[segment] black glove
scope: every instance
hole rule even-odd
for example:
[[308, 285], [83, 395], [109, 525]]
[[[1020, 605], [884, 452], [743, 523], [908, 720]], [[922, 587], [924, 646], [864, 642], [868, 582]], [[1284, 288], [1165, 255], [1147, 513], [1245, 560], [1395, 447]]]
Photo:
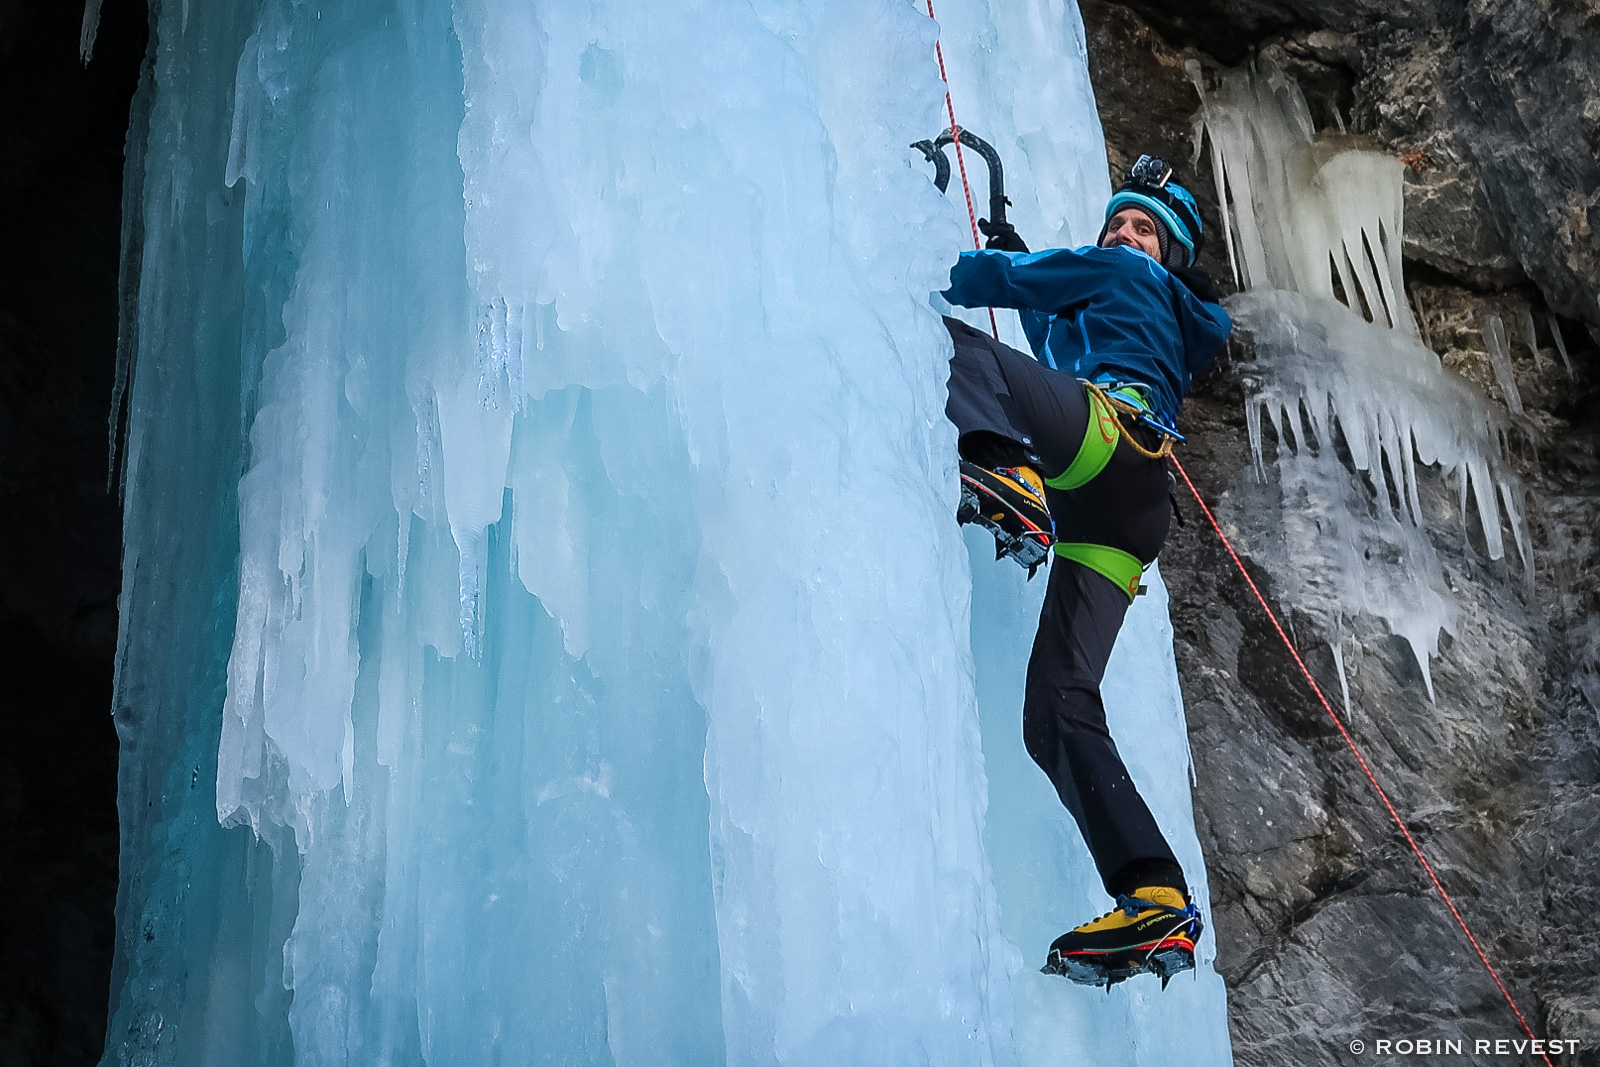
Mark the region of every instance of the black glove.
[[985, 247], [989, 249], [1028, 253], [1029, 249], [1009, 222], [992, 223], [985, 219], [978, 219], [978, 229], [988, 237]]

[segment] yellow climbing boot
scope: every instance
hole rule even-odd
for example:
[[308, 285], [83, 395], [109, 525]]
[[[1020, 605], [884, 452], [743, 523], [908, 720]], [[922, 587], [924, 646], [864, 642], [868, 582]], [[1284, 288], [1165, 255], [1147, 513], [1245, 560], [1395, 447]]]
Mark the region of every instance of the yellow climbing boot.
[[1163, 989], [1172, 975], [1194, 967], [1194, 947], [1204, 926], [1192, 904], [1187, 903], [1179, 889], [1154, 886], [1136, 889], [1133, 893], [1118, 897], [1116, 909], [1066, 933], [1053, 943], [1043, 972], [1061, 975], [1081, 984], [1110, 986], [1140, 973], [1150, 972], [1162, 978]]
[[961, 501], [957, 516], [960, 523], [976, 523], [989, 530], [996, 540], [996, 559], [1013, 558], [1032, 574], [1048, 557], [1054, 538], [1054, 525], [1047, 506], [1043, 478], [1029, 466], [988, 469], [963, 460], [960, 465]]
[[1045, 499], [1045, 487], [1042, 477], [1031, 467], [1024, 464], [1011, 468], [1000, 468], [995, 472], [1001, 477], [1013, 482], [1019, 489], [1023, 489], [1030, 493], [1036, 502], [1048, 512], [1048, 508]]

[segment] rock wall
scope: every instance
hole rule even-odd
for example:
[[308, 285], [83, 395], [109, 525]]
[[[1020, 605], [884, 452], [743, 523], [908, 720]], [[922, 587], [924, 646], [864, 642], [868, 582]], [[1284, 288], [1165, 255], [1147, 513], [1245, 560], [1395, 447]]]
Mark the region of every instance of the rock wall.
[[1600, 13], [1586, 0], [1205, 0], [1188, 4], [1165, 0], [1128, 0], [1126, 10], [1143, 18], [1172, 46], [1194, 48], [1223, 63], [1236, 64], [1258, 49], [1283, 48], [1332, 79], [1350, 83], [1353, 99], [1341, 102], [1347, 120], [1404, 156], [1421, 151], [1427, 159], [1412, 187], [1414, 255], [1480, 287], [1530, 279], [1558, 312], [1593, 327], [1600, 324], [1594, 281], [1600, 274]]
[[[1473, 520], [1436, 478], [1424, 503], [1462, 618], [1431, 667], [1438, 697], [1430, 704], [1409, 649], [1380, 623], [1364, 621], [1343, 637], [1352, 708], [1348, 726], [1540, 1037], [1578, 1040], [1586, 1051], [1559, 1062], [1600, 1064], [1600, 855], [1600, 685], [1596, 684], [1600, 424], [1595, 421], [1597, 241], [1587, 216], [1595, 202], [1596, 16], [1557, 4], [1261, 3], [1215, 0], [1194, 4], [1084, 2], [1090, 60], [1114, 170], [1144, 150], [1187, 161], [1194, 152], [1191, 117], [1200, 105], [1184, 60], [1212, 69], [1266, 55], [1301, 82], [1318, 122], [1408, 159], [1406, 256], [1410, 293], [1428, 341], [1446, 363], [1500, 401], [1482, 335], [1485, 314], [1499, 312], [1511, 337], [1516, 381], [1531, 422], [1512, 450], [1529, 490], [1536, 565], [1531, 584], [1515, 559], [1489, 562]], [[1164, 556], [1195, 756], [1197, 816], [1211, 869], [1219, 968], [1228, 982], [1236, 1060], [1242, 1065], [1350, 1064], [1352, 1039], [1465, 1039], [1515, 1038], [1521, 1031], [1192, 501]], [[1252, 354], [1235, 345], [1186, 405], [1184, 462], [1210, 502], [1227, 502], [1251, 477], [1240, 376]], [[1308, 637], [1300, 650], [1337, 705], [1340, 685], [1329, 646]], [[1188, 174], [1212, 223], [1219, 219], [1208, 159]], [[1214, 239], [1202, 263], [1220, 280], [1229, 278], [1225, 248]], [[1555, 349], [1552, 320], [1568, 342], [1572, 372]], [[1533, 313], [1536, 348], [1523, 343], [1525, 313]], [[1271, 598], [1272, 576], [1246, 561]]]

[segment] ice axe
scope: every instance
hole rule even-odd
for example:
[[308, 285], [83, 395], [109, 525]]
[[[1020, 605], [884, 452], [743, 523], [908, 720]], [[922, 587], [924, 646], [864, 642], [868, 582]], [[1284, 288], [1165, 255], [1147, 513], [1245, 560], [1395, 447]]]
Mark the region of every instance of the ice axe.
[[[997, 225], [1006, 223], [1005, 210], [1010, 203], [1004, 192], [1003, 164], [997, 151], [989, 143], [966, 128], [959, 130], [960, 144], [978, 153], [985, 160], [989, 175], [989, 223]], [[936, 139], [915, 142], [910, 146], [920, 150], [928, 161], [935, 166], [935, 185], [942, 193], [946, 192], [951, 172], [950, 163], [944, 152], [945, 147], [956, 141], [951, 129], [946, 128]]]

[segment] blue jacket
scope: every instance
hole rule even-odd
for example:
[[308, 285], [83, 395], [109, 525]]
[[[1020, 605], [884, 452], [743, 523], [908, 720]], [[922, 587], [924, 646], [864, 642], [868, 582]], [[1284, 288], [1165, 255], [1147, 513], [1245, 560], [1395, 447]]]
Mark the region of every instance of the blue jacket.
[[1023, 253], [987, 250], [964, 252], [951, 272], [951, 287], [942, 294], [950, 303], [970, 307], [1003, 307], [1021, 310], [1024, 330], [1036, 356], [1048, 366], [1090, 381], [1102, 374], [1150, 386], [1156, 412], [1175, 422], [1194, 375], [1211, 364], [1231, 331], [1231, 319], [1219, 305], [1204, 303], [1182, 282], [1146, 254], [1129, 246], [1106, 248], [1090, 247]]

